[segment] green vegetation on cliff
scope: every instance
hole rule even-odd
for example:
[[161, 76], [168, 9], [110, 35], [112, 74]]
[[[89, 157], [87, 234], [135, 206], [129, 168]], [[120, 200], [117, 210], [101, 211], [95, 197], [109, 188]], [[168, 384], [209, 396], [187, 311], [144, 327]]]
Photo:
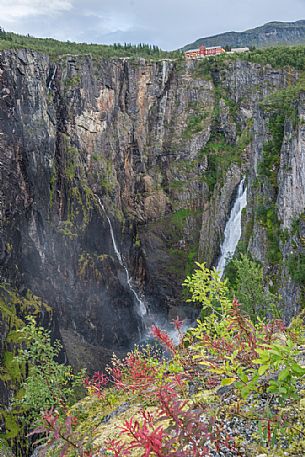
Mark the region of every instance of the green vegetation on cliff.
[[270, 65], [275, 68], [279, 68], [290, 67], [298, 70], [305, 71], [305, 46], [296, 46], [290, 47], [280, 46], [266, 49], [254, 50], [251, 52], [241, 56], [241, 58], [249, 61], [254, 63], [258, 63], [264, 65]]
[[254, 323], [262, 319], [272, 316], [278, 317], [279, 312], [276, 308], [279, 298], [269, 291], [268, 287], [265, 285], [263, 269], [262, 265], [252, 259], [247, 255], [242, 253], [237, 255], [229, 263], [225, 270], [225, 276], [228, 280], [231, 292], [232, 298], [237, 296], [243, 308], [251, 318]]
[[[9, 390], [16, 400], [23, 398], [24, 392], [22, 384], [26, 378], [28, 365], [23, 361], [19, 360], [17, 356], [21, 347], [25, 348], [27, 343], [25, 335], [21, 331], [25, 324], [27, 314], [39, 319], [42, 312], [47, 313], [51, 313], [51, 309], [38, 297], [35, 296], [29, 291], [22, 296], [15, 290], [10, 287], [6, 284], [0, 284], [0, 302], [1, 330], [0, 345], [2, 354], [0, 368], [0, 393], [4, 388]], [[0, 450], [1, 448], [1, 440], [5, 443], [13, 446], [16, 450], [16, 457], [23, 456], [26, 451], [29, 447], [29, 443], [25, 436], [25, 425], [24, 418], [25, 410], [14, 404], [6, 405], [0, 405], [0, 422], [5, 433], [0, 433]]]
[[61, 409], [63, 404], [67, 406], [75, 402], [77, 398], [77, 392], [82, 385], [82, 381], [84, 377], [84, 371], [74, 375], [71, 367], [58, 362], [58, 358], [62, 349], [62, 345], [57, 340], [51, 345], [51, 332], [41, 327], [36, 325], [34, 317], [27, 317], [27, 324], [19, 332], [23, 340], [26, 344], [26, 349], [21, 349], [16, 359], [17, 364], [27, 367], [26, 381], [22, 385], [22, 395], [19, 395], [14, 401], [15, 407], [20, 409], [27, 420], [33, 423], [40, 417], [41, 411], [53, 408]]
[[208, 161], [208, 173], [202, 177], [203, 179], [208, 185], [210, 193], [213, 193], [215, 186], [222, 183], [229, 168], [233, 163], [241, 165], [241, 150], [238, 145], [230, 144], [222, 134], [212, 135], [206, 146], [201, 151], [199, 154], [200, 158], [207, 157]]

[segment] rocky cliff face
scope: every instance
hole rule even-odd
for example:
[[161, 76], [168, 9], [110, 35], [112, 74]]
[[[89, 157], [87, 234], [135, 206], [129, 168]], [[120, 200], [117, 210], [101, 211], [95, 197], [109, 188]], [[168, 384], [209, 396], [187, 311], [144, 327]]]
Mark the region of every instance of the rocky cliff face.
[[[210, 266], [215, 262], [237, 186], [242, 176], [248, 175], [249, 203], [244, 220], [244, 243], [254, 257], [265, 262], [266, 271], [272, 267], [267, 255], [267, 230], [256, 214], [259, 194], [266, 195], [276, 206], [279, 227], [290, 227], [292, 220], [304, 210], [303, 196], [295, 200], [295, 194], [303, 191], [303, 129], [301, 121], [296, 128], [286, 120], [278, 176], [277, 194], [263, 182], [258, 190], [257, 175], [264, 144], [269, 141], [268, 120], [270, 116], [261, 105], [265, 97], [295, 82], [298, 75], [244, 62], [229, 62], [211, 67], [206, 63], [192, 64], [170, 61], [148, 62], [141, 60], [96, 60], [89, 57], [66, 56], [53, 63], [48, 57], [29, 51], [2, 51], [0, 58], [1, 175], [0, 196], [0, 280], [16, 288], [21, 296], [29, 289], [54, 309], [54, 327], [63, 341], [68, 361], [77, 367], [86, 366], [92, 370], [100, 367], [114, 351], [124, 351], [143, 334], [145, 323], [140, 315], [138, 304], [128, 285], [125, 272], [115, 252], [107, 215], [111, 222], [116, 242], [133, 281], [133, 286], [151, 313], [168, 317], [187, 312], [181, 305], [181, 281], [196, 259], [205, 260]], [[286, 279], [282, 295], [287, 299], [287, 316], [299, 304], [300, 290], [286, 267], [281, 270]], [[303, 116], [303, 99], [299, 99], [299, 119]], [[279, 246], [281, 253], [288, 249], [286, 244]], [[292, 297], [287, 293], [292, 287], [296, 291]], [[98, 197], [103, 202], [105, 213], [98, 202]]]
[[[29, 289], [49, 303], [56, 310], [55, 317], [70, 361], [77, 366], [86, 364], [91, 369], [96, 368], [115, 350], [126, 349], [139, 338], [143, 326], [134, 297], [127, 284], [126, 275], [115, 254], [107, 217], [111, 220], [116, 241], [139, 294], [143, 296], [151, 311], [167, 314], [172, 301], [176, 299], [184, 273], [184, 255], [198, 244], [203, 194], [200, 165], [191, 162], [208, 140], [214, 101], [213, 82], [199, 78], [194, 80], [186, 69], [178, 70], [173, 62], [144, 63], [119, 60], [95, 61], [89, 58], [66, 57], [55, 64], [45, 57], [28, 51], [2, 52], [1, 61], [1, 280], [16, 286], [20, 293]], [[187, 131], [189, 119], [196, 110], [204, 111], [203, 128], [194, 135]], [[102, 200], [107, 214], [100, 208], [96, 195]]]

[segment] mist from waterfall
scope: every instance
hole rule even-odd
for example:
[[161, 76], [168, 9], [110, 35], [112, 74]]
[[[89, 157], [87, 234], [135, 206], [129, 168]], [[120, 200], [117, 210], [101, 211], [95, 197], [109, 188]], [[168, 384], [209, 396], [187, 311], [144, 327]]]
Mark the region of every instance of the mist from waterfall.
[[221, 253], [217, 263], [216, 268], [222, 277], [227, 263], [232, 257], [234, 255], [236, 248], [241, 236], [241, 221], [242, 211], [247, 205], [247, 188], [245, 185], [245, 178], [243, 178], [238, 186], [236, 198], [233, 207], [232, 207], [229, 219], [226, 224], [224, 236], [224, 240], [221, 246]]

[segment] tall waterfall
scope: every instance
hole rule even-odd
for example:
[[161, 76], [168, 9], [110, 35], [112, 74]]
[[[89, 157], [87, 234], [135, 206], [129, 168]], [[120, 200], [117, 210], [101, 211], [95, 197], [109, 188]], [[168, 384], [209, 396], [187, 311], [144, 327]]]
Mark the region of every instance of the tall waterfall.
[[243, 178], [240, 183], [238, 187], [236, 199], [232, 208], [230, 216], [225, 228], [224, 239], [221, 248], [221, 253], [217, 263], [216, 269], [217, 269], [221, 276], [223, 276], [224, 270], [227, 262], [234, 254], [239, 240], [241, 236], [241, 217], [242, 211], [247, 205], [247, 189], [244, 183], [246, 178]]
[[109, 226], [113, 247], [117, 258], [120, 264], [124, 268], [126, 275], [127, 283], [130, 290], [134, 296], [137, 304], [137, 310], [139, 315], [143, 318], [147, 313], [146, 305], [134, 288], [132, 278], [124, 262], [122, 255], [119, 250], [114, 234], [113, 226], [110, 219], [107, 214], [103, 203], [99, 197], [95, 195], [97, 199], [99, 204], [103, 211], [107, 219]]

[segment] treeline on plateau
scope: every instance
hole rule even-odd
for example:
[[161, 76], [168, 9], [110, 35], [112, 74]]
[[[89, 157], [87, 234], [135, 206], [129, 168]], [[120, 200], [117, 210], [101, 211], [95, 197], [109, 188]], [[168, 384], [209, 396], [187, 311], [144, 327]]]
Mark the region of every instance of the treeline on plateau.
[[108, 58], [115, 57], [139, 57], [155, 59], [168, 58], [180, 58], [183, 54], [179, 51], [168, 52], [161, 50], [158, 46], [142, 43], [135, 45], [129, 43], [109, 45], [82, 43], [76, 43], [68, 41], [64, 42], [50, 38], [37, 38], [29, 35], [25, 36], [10, 32], [7, 32], [2, 29], [0, 31], [0, 49], [19, 48], [27, 48], [47, 54], [55, 57], [66, 54], [91, 54], [92, 56]]

